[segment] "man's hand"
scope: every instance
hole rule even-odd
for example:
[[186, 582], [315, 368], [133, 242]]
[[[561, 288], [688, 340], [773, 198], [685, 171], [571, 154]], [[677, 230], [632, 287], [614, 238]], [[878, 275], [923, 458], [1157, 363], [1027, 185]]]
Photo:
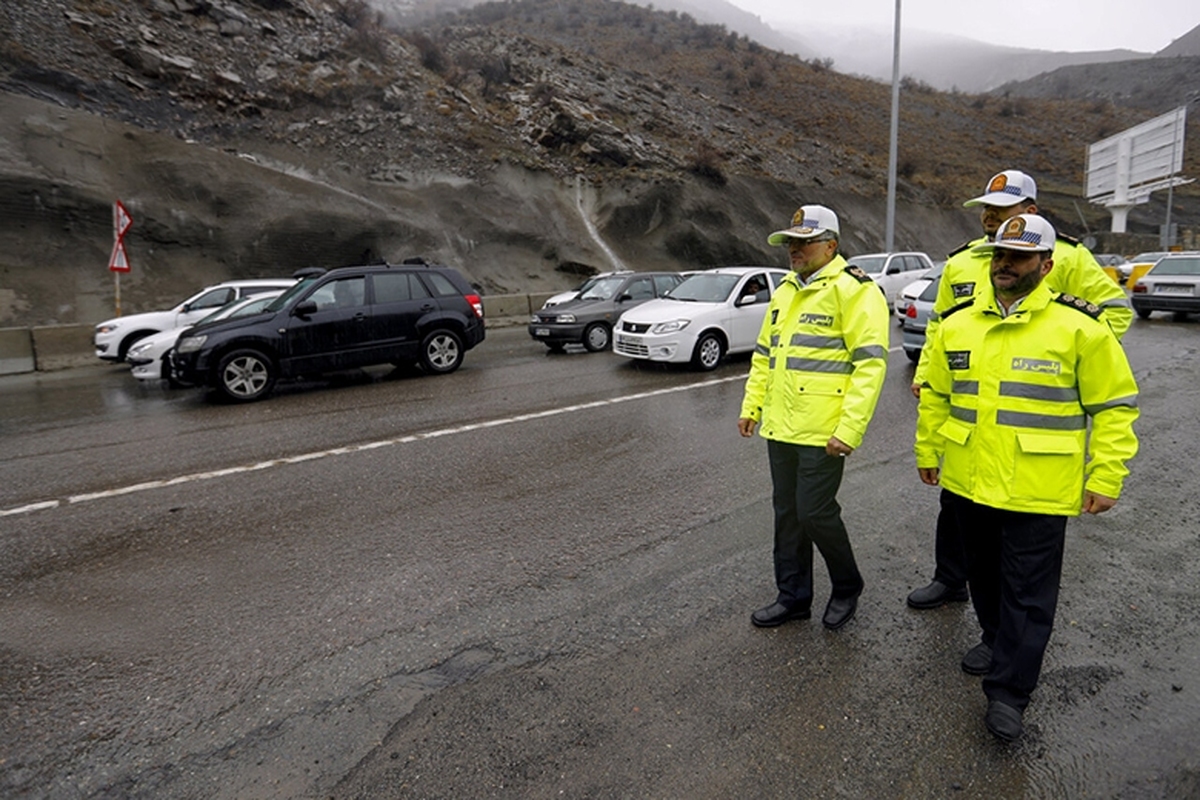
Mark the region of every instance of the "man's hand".
[[918, 471], [921, 481], [926, 484], [932, 486], [937, 486], [939, 483], [939, 468], [922, 468], [918, 467]]
[[921, 388], [921, 383], [915, 382], [911, 384], [910, 389], [914, 397], [918, 399], [920, 398]]
[[846, 444], [836, 437], [831, 436], [827, 443], [825, 448], [827, 455], [834, 456], [847, 456], [853, 452], [853, 448]]
[[1086, 491], [1084, 496], [1083, 511], [1087, 513], [1094, 514], [1102, 513], [1110, 509], [1116, 504], [1117, 500], [1109, 497]]
[[756, 420], [749, 418], [740, 418], [738, 421], [738, 428], [739, 432], [742, 437], [748, 437], [752, 436], [757, 424]]

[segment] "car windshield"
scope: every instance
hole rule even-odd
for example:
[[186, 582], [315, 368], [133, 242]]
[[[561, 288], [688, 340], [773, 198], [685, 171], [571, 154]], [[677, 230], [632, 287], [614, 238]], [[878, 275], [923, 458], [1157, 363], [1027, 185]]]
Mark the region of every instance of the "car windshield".
[[877, 274], [881, 272], [886, 261], [886, 256], [858, 256], [848, 259], [848, 265], [857, 266], [865, 272], [869, 274]]
[[303, 292], [317, 280], [321, 276], [314, 276], [301, 279], [295, 284], [289, 288], [263, 309], [266, 311], [276, 312], [287, 306], [292, 299]]
[[1192, 258], [1165, 258], [1157, 263], [1151, 270], [1150, 274], [1156, 276], [1167, 275], [1190, 276], [1200, 276], [1200, 256]]
[[1134, 257], [1133, 261], [1138, 262], [1154, 262], [1170, 253], [1164, 252], [1145, 252], [1139, 254]]
[[253, 299], [241, 298], [225, 305], [199, 320], [196, 325], [209, 323], [228, 318], [237, 318], [262, 311], [273, 299], [274, 294], [263, 297], [254, 297]]
[[733, 274], [707, 273], [699, 273], [690, 276], [667, 293], [666, 297], [675, 300], [695, 302], [723, 302], [727, 300], [741, 276]]
[[623, 277], [598, 278], [594, 283], [586, 289], [580, 292], [577, 299], [584, 300], [606, 300], [612, 298], [625, 281]]
[[931, 281], [919, 295], [919, 299], [923, 301], [932, 302], [936, 300], [940, 279], [940, 274], [938, 277]]

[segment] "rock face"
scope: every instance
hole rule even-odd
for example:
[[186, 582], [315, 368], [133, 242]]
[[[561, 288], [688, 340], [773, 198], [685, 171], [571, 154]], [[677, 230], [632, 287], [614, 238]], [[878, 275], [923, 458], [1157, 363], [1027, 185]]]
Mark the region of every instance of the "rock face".
[[[107, 272], [113, 200], [121, 198], [136, 219], [126, 242], [133, 269], [120, 283], [124, 313], [166, 305], [217, 279], [287, 274], [298, 268], [420, 257], [454, 265], [487, 294], [564, 289], [589, 269], [697, 269], [728, 263], [786, 263], [764, 240], [802, 202], [825, 202], [840, 211], [847, 253], [883, 249], [889, 89], [777, 53], [682, 15], [593, 0], [534, 0], [484, 7], [414, 29], [399, 30], [361, 0], [131, 0], [125, 3], [42, 0], [0, 4], [0, 267], [0, 326], [97, 321], [113, 314], [114, 278]], [[1077, 190], [1084, 144], [1145, 117], [1119, 108], [1062, 111], [1032, 99], [1020, 107], [920, 90], [905, 96], [895, 247], [943, 254], [976, 231], [975, 216], [957, 207], [995, 171], [1019, 164], [1036, 174], [1067, 232], [1080, 233], [1070, 199]]]

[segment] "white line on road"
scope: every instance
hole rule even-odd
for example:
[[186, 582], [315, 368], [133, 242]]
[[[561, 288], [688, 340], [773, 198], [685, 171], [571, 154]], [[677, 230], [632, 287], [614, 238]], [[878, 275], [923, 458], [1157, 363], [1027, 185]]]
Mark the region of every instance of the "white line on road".
[[8, 509], [0, 509], [0, 517], [11, 516], [59, 507], [65, 504], [77, 504], [194, 482], [258, 471], [325, 458], [465, 433], [477, 430], [540, 419], [712, 386], [735, 381], [745, 381], [745, 374], [726, 378], [714, 379], [691, 384], [567, 406], [410, 435], [307, 453], [212, 471], [190, 474], [167, 479], [145, 482], [107, 490], [70, 496], [64, 499], [48, 500]]

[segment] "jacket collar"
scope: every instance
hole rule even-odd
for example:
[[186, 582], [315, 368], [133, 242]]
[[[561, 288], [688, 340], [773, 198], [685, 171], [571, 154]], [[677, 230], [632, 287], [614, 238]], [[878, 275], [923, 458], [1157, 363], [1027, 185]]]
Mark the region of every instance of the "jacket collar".
[[[1010, 312], [1009, 316], [1021, 315], [1025, 312], [1038, 311], [1042, 310], [1053, 300], [1054, 293], [1043, 279], [1033, 291], [1022, 299], [1016, 311]], [[1004, 316], [995, 297], [995, 292], [989, 277], [979, 296], [980, 300], [979, 308], [980, 312]]]
[[791, 281], [799, 289], [810, 286], [815, 287], [836, 278], [840, 273], [845, 271], [848, 265], [846, 260], [839, 252], [832, 260], [814, 274], [806, 285], [794, 270], [788, 273], [784, 280]]

